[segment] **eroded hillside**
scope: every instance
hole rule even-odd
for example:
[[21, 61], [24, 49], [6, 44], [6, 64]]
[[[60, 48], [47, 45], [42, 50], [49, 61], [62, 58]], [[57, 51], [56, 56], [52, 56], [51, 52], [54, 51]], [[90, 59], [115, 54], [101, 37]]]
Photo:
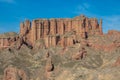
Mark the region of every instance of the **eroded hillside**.
[[[0, 80], [119, 80], [120, 78], [119, 73], [120, 75], [120, 32], [118, 31], [112, 30], [110, 31], [106, 34], [101, 34], [99, 26], [101, 26], [96, 22], [96, 18], [92, 20], [82, 16], [82, 19], [81, 18], [81, 17], [76, 17], [76, 19], [80, 19], [84, 21], [83, 22], [82, 28], [85, 29], [89, 29], [86, 31], [84, 31], [79, 34], [79, 30], [74, 29], [69, 31], [65, 32], [65, 34], [60, 34], [52, 35], [52, 37], [56, 37], [53, 41], [49, 41], [48, 37], [47, 39], [48, 43], [45, 41], [46, 39], [45, 34], [44, 36], [45, 38], [36, 39], [30, 38], [30, 33], [33, 34], [29, 29], [29, 25], [25, 25], [28, 27], [23, 27], [27, 29], [25, 29], [25, 33], [21, 35], [21, 34], [10, 33], [2, 34], [0, 40], [1, 44], [0, 51]], [[87, 22], [91, 22], [88, 27], [87, 25], [86, 20], [88, 20]], [[48, 35], [46, 33], [46, 37], [51, 36], [50, 32]], [[34, 40], [34, 45], [30, 41], [31, 39]], [[67, 38], [70, 40], [62, 39], [62, 37]], [[48, 48], [48, 44], [52, 44]], [[76, 27], [80, 27], [82, 26], [78, 26]], [[54, 46], [52, 45], [55, 44]]]

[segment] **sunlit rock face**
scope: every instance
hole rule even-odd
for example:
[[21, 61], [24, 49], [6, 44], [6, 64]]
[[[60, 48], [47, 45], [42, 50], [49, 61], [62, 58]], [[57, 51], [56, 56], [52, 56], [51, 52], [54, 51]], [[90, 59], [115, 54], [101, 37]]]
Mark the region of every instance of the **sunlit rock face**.
[[[24, 22], [20, 23], [20, 32], [18, 36], [14, 38], [20, 37], [19, 38], [23, 37], [24, 38], [24, 42], [34, 47], [35, 42], [38, 40], [42, 39], [44, 41], [45, 47], [49, 47], [59, 45], [63, 47], [71, 46], [71, 45], [75, 44], [74, 42], [76, 38], [76, 36], [78, 36], [82, 38], [87, 38], [92, 35], [101, 35], [103, 34], [102, 29], [102, 21], [101, 19], [99, 23], [96, 18], [88, 18], [83, 15], [79, 15], [81, 16], [78, 16], [74, 18], [62, 18], [54, 19], [56, 18], [50, 19], [36, 19], [31, 22], [28, 20], [27, 20]], [[1, 37], [0, 40], [0, 47], [8, 47], [12, 45], [15, 41], [13, 39], [12, 42], [10, 37]]]
[[24, 22], [20, 24], [20, 30], [19, 34], [9, 32], [11, 33], [0, 34], [0, 80], [119, 80], [120, 78], [119, 74], [120, 72], [120, 33], [119, 31], [111, 30], [107, 32], [109, 33], [103, 34], [102, 29], [102, 20], [98, 20], [95, 18], [88, 18], [83, 15], [73, 18], [69, 18], [49, 19], [36, 19], [31, 21], [27, 20]]

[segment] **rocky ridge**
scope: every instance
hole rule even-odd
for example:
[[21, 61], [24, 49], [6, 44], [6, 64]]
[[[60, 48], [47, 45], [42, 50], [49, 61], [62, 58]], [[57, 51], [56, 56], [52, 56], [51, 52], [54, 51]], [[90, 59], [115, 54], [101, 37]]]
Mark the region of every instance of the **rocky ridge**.
[[[110, 30], [107, 34], [103, 34], [102, 29], [102, 22], [101, 20], [99, 25], [97, 20], [92, 18], [88, 18], [82, 15], [83, 16], [79, 16], [72, 19], [50, 19], [51, 20], [41, 19], [33, 20], [32, 25], [31, 27], [30, 21], [27, 20], [25, 23], [21, 23], [21, 25], [20, 34], [7, 34], [7, 37], [5, 36], [6, 34], [2, 35], [0, 43], [1, 47], [0, 48], [0, 80], [118, 80], [120, 79], [119, 75], [120, 69], [120, 31]], [[71, 28], [69, 28], [70, 24], [68, 27], [69, 20], [73, 23], [72, 24]], [[38, 30], [37, 25], [43, 29]], [[68, 39], [66, 40], [61, 38], [63, 38], [63, 37]], [[52, 40], [51, 37], [56, 37]], [[48, 29], [43, 28], [47, 26]], [[62, 28], [63, 24], [65, 28]], [[57, 27], [57, 29], [52, 28]], [[76, 22], [78, 19], [78, 23]], [[53, 30], [57, 30], [56, 32]], [[54, 22], [57, 21], [58, 20], [58, 22]], [[69, 37], [70, 40], [68, 40]]]

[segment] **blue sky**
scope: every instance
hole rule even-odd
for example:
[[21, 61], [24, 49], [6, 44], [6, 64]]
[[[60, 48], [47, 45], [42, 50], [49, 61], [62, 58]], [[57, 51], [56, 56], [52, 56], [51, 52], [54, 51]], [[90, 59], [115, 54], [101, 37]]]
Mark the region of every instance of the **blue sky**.
[[25, 20], [25, 19], [29, 19], [31, 20], [37, 18], [71, 18], [76, 16], [80, 16], [78, 15], [83, 14], [89, 17], [95, 17], [99, 19], [102, 18], [103, 20], [103, 31], [106, 32], [111, 29], [118, 30], [120, 31], [120, 0], [0, 0], [0, 33], [13, 31], [15, 32], [19, 32], [19, 23]]

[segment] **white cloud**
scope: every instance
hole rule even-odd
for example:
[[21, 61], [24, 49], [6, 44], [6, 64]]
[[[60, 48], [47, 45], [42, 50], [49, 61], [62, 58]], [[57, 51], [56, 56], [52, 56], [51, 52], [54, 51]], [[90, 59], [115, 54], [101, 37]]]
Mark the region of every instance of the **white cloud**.
[[15, 4], [16, 3], [15, 0], [0, 0], [0, 2], [4, 3]]

